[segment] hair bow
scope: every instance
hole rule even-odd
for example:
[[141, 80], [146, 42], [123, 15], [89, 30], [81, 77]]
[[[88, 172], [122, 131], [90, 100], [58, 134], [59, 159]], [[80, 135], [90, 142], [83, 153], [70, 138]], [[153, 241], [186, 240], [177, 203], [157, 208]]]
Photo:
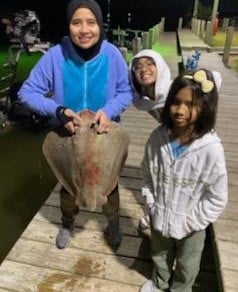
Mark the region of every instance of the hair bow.
[[189, 79], [193, 79], [193, 80], [201, 85], [202, 92], [204, 93], [208, 93], [212, 91], [214, 87], [214, 85], [213, 81], [207, 79], [206, 72], [204, 70], [200, 70], [192, 75], [184, 75], [184, 78]]

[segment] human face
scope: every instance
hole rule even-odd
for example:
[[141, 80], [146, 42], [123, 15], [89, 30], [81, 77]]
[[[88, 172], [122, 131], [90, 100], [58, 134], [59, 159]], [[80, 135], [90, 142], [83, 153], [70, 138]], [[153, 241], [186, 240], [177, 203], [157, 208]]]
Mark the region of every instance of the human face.
[[74, 13], [71, 20], [69, 27], [70, 35], [72, 42], [77, 46], [83, 49], [87, 49], [92, 47], [94, 45], [99, 41], [100, 33], [100, 28], [94, 15], [88, 8], [78, 8]]
[[139, 58], [136, 64], [133, 69], [134, 73], [135, 73], [135, 77], [138, 83], [142, 86], [149, 86], [155, 83], [156, 82], [157, 74], [157, 69], [155, 64], [150, 58], [144, 57], [140, 57], [142, 58]]
[[191, 88], [187, 86], [178, 91], [175, 97], [173, 102], [170, 107], [170, 115], [173, 122], [173, 130], [189, 130], [187, 129], [193, 130], [195, 121], [196, 121], [201, 108], [199, 104], [195, 102], [193, 96]]

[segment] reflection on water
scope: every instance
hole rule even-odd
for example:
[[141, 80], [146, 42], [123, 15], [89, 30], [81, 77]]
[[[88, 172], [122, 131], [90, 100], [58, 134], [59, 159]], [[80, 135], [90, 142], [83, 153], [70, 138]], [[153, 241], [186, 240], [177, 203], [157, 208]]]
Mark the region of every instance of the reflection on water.
[[10, 130], [0, 130], [0, 228], [1, 232], [0, 251], [0, 262], [3, 260], [9, 250], [46, 199], [56, 182], [55, 178], [49, 168], [43, 156], [41, 148], [46, 132], [39, 133], [35, 133], [24, 130], [8, 129]]

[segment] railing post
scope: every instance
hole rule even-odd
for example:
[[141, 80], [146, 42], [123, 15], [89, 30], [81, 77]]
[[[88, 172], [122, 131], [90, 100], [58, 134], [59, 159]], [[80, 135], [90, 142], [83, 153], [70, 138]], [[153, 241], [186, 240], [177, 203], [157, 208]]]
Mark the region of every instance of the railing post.
[[211, 21], [207, 21], [206, 30], [205, 43], [209, 45], [209, 46], [212, 45], [212, 32], [213, 30], [212, 23]]
[[200, 38], [204, 40], [205, 36], [205, 26], [206, 22], [207, 21], [203, 20], [201, 22], [200, 34]]
[[149, 32], [143, 32], [142, 35], [142, 45], [143, 49], [148, 49], [149, 47]]
[[225, 31], [226, 31], [229, 25], [229, 18], [224, 18], [222, 24], [222, 30]]
[[127, 56], [128, 50], [126, 47], [119, 47], [119, 49], [125, 60], [127, 60]]
[[199, 19], [197, 19], [196, 32], [194, 33], [198, 36], [200, 36], [201, 24], [201, 20]]
[[161, 20], [161, 32], [164, 32], [165, 21], [165, 17], [162, 17]]
[[227, 66], [228, 66], [229, 60], [230, 51], [232, 43], [233, 36], [234, 32], [234, 27], [230, 26], [227, 29], [225, 44], [224, 49], [223, 59], [222, 59], [224, 64]]
[[183, 19], [181, 16], [179, 19], [178, 26], [178, 30], [181, 30], [183, 25]]
[[133, 55], [137, 54], [142, 48], [141, 39], [140, 37], [135, 37], [134, 39], [133, 37], [132, 44], [132, 51]]
[[153, 43], [153, 30], [151, 29], [149, 29], [149, 49], [152, 49]]

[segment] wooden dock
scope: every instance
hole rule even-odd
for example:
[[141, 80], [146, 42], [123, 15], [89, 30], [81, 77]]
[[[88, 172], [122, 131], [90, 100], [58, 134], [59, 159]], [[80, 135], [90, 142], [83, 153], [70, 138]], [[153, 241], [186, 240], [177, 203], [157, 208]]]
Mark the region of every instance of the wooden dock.
[[222, 57], [214, 53], [203, 54], [201, 61], [201, 65], [205, 67], [210, 67], [210, 69], [217, 70], [221, 72], [223, 80], [220, 96], [218, 112], [217, 129], [218, 133], [222, 140], [224, 147], [228, 171], [229, 187], [229, 199], [227, 207], [221, 217], [216, 223], [212, 225], [213, 235], [213, 240], [217, 262], [216, 265], [219, 275], [221, 287], [221, 291], [228, 292], [234, 292], [238, 291], [238, 199], [237, 195], [238, 189], [238, 138], [237, 134], [238, 128], [237, 118], [238, 104], [237, 94], [238, 90], [238, 74], [232, 70], [225, 67], [222, 62]]
[[[103, 232], [107, 223], [105, 218], [100, 209], [92, 212], [82, 208], [76, 220], [76, 228], [70, 243], [66, 249], [60, 250], [55, 247], [55, 237], [59, 228], [61, 215], [59, 207], [58, 184], [23, 233], [0, 266], [0, 291], [15, 291], [23, 292], [33, 291], [46, 292], [50, 291], [75, 292], [109, 292], [136, 292], [144, 281], [151, 276], [152, 264], [150, 257], [149, 234], [139, 234], [137, 229], [138, 221], [142, 214], [142, 199], [140, 194], [141, 182], [140, 165], [143, 154], [145, 143], [149, 134], [157, 124], [148, 114], [131, 108], [123, 114], [123, 123], [130, 133], [131, 139], [128, 158], [120, 179], [121, 217], [121, 223], [123, 238], [120, 248], [115, 252], [108, 246], [104, 239]], [[223, 66], [218, 55], [211, 53], [208, 57], [204, 52], [201, 59], [202, 66], [221, 71], [223, 78], [223, 84], [220, 97], [217, 130], [224, 143], [229, 173], [229, 183], [230, 199], [226, 210], [221, 218], [212, 227], [213, 233], [208, 232], [208, 238], [202, 259], [201, 270], [194, 286], [193, 292], [216, 292], [220, 291], [231, 292], [237, 291], [238, 257], [238, 224], [236, 191], [238, 186], [237, 174], [238, 142], [237, 133], [236, 113], [238, 109], [238, 101], [236, 97], [238, 76]], [[218, 286], [213, 257], [211, 241], [215, 249], [216, 266], [221, 280], [220, 290]]]
[[[222, 140], [225, 152], [228, 171], [229, 187], [229, 202], [224, 212], [217, 222], [212, 225], [212, 241], [214, 248], [214, 252], [216, 263], [216, 267], [218, 274], [220, 292], [234, 292], [238, 291], [238, 195], [238, 138], [237, 134], [238, 126], [237, 120], [238, 104], [237, 91], [238, 93], [238, 74], [230, 68], [225, 67], [222, 61], [222, 56], [210, 49], [207, 53], [207, 47], [200, 44], [201, 40], [189, 31], [182, 31], [178, 33], [183, 56], [183, 60], [186, 61], [187, 56], [193, 54], [195, 49], [201, 50], [201, 57], [199, 61], [199, 67], [206, 68], [212, 70], [216, 70], [220, 72], [222, 76], [222, 85], [219, 96], [219, 100], [217, 124], [217, 131]], [[195, 44], [192, 51], [190, 41]]]
[[[92, 213], [82, 208], [76, 220], [76, 228], [69, 246], [65, 250], [60, 250], [55, 247], [55, 237], [59, 228], [61, 215], [59, 206], [58, 185], [54, 190], [40, 210], [35, 216], [3, 262], [0, 268], [0, 291], [38, 291], [42, 292], [51, 291], [102, 291], [106, 292], [137, 291], [142, 283], [151, 275], [152, 265], [150, 259], [149, 234], [139, 234], [137, 229], [138, 221], [142, 214], [142, 199], [140, 195], [141, 182], [140, 167], [145, 142], [152, 128], [156, 127], [156, 123], [147, 113], [139, 112], [132, 107], [123, 116], [124, 124], [131, 136], [131, 142], [129, 150], [129, 155], [120, 180], [121, 206], [121, 223], [123, 234], [123, 241], [117, 252], [112, 251], [105, 241], [103, 235], [103, 231], [106, 226], [106, 220], [100, 209]], [[203, 267], [196, 283], [195, 291], [203, 292], [218, 291], [214, 289], [216, 276], [212, 271], [212, 255], [208, 248], [204, 254]]]

